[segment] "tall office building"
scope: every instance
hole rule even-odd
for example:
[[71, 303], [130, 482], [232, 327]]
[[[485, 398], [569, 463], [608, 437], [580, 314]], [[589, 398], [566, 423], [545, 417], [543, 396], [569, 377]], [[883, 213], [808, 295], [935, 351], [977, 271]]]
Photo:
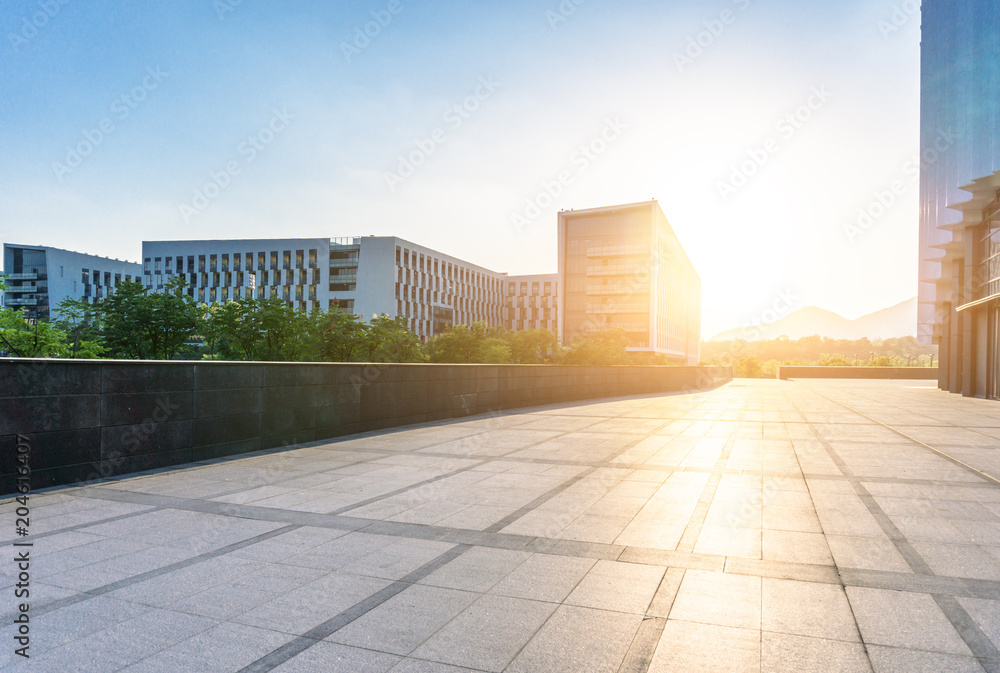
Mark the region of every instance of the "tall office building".
[[963, 395], [1000, 399], [1000, 4], [993, 0], [924, 0], [922, 8], [921, 141], [919, 332], [923, 342], [939, 344], [939, 387]]
[[701, 281], [657, 202], [640, 203], [560, 213], [558, 222], [560, 299], [558, 310], [559, 332], [565, 345], [598, 331], [620, 328], [625, 330], [631, 341], [630, 351], [664, 354], [679, 364], [697, 364], [700, 358]]
[[69, 251], [46, 246], [31, 246], [5, 243], [3, 251], [7, 289], [4, 294], [4, 305], [9, 308], [20, 308], [28, 318], [45, 320], [55, 317], [55, 309], [62, 300], [69, 298], [93, 302], [111, 295], [117, 286], [126, 281], [140, 280], [142, 269], [140, 264], [121, 260]]
[[372, 237], [252, 240], [160, 241], [142, 243], [145, 285], [160, 291], [171, 276], [183, 275], [195, 300], [210, 303], [242, 298], [254, 293], [258, 297], [278, 296], [300, 310], [326, 309], [336, 305], [365, 318], [380, 314], [405, 318], [410, 329], [424, 339], [440, 334], [450, 325], [482, 321], [492, 326], [506, 326], [504, 294], [507, 274], [495, 272], [396, 237]]

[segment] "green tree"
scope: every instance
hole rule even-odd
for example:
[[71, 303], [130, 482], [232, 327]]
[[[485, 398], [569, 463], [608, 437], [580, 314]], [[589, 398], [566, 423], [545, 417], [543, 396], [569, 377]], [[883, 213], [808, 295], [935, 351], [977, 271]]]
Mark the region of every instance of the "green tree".
[[532, 330], [514, 331], [505, 334], [510, 348], [510, 361], [517, 364], [539, 364], [548, 362], [559, 355], [560, 349], [557, 338], [552, 332], [542, 329], [530, 329]]
[[[15, 357], [36, 358], [69, 357], [72, 352], [72, 346], [68, 343], [66, 335], [50, 323], [39, 320], [28, 321], [21, 310], [6, 309], [0, 310], [0, 350], [5, 350]], [[87, 341], [84, 345], [82, 357], [97, 357], [99, 347]]]
[[79, 299], [66, 298], [59, 303], [55, 310], [56, 319], [53, 324], [61, 331], [65, 333], [71, 346], [69, 357], [74, 358], [93, 358], [98, 357], [106, 350], [102, 344], [103, 338], [101, 333], [100, 314], [94, 306], [85, 300]]
[[257, 350], [259, 359], [269, 361], [295, 361], [303, 350], [301, 337], [309, 317], [296, 311], [285, 301], [274, 294], [258, 302], [258, 308], [253, 319], [261, 333], [261, 340]]
[[405, 318], [401, 317], [393, 318], [384, 313], [373, 318], [366, 327], [364, 337], [364, 350], [367, 362], [404, 363], [425, 362], [427, 357], [424, 352], [418, 336], [408, 329]]
[[202, 324], [202, 312], [186, 291], [186, 283], [182, 277], [176, 276], [168, 281], [164, 292], [150, 293], [139, 281], [123, 282], [112, 295], [100, 301], [95, 307], [100, 316], [105, 344], [112, 356], [127, 359], [155, 359], [172, 360]]
[[566, 364], [577, 365], [626, 365], [631, 363], [626, 349], [631, 343], [624, 329], [614, 329], [595, 333], [587, 337], [573, 342], [563, 356], [563, 360]]
[[503, 331], [497, 328], [488, 326], [483, 322], [475, 322], [471, 326], [461, 325], [449, 326], [444, 333], [433, 338], [426, 345], [430, 360], [439, 363], [508, 363], [511, 357], [510, 348], [505, 339]]
[[762, 370], [760, 362], [753, 356], [740, 360], [736, 367], [735, 375], [739, 378], [761, 378]]

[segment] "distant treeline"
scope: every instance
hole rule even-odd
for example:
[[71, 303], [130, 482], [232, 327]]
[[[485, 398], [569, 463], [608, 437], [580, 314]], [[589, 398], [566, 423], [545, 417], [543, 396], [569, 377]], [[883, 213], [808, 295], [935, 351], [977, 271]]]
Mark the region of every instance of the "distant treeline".
[[794, 340], [784, 337], [763, 341], [751, 341], [739, 340], [702, 342], [701, 356], [703, 364], [734, 366], [736, 376], [751, 378], [773, 378], [779, 365], [854, 366], [931, 366], [937, 362], [937, 346], [919, 345], [915, 337], [904, 337], [873, 341], [867, 338], [852, 340], [812, 336]]

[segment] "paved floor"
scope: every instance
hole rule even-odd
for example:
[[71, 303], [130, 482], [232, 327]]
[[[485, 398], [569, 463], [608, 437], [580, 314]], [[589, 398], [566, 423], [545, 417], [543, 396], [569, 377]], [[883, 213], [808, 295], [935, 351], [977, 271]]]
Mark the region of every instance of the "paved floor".
[[40, 494], [32, 497], [31, 660], [14, 656], [13, 504], [1, 504], [0, 669], [15, 671], [238, 672], [458, 673], [464, 671], [556, 673], [613, 672], [1000, 672], [1000, 404], [951, 396], [920, 382], [738, 381], [713, 392], [575, 404], [369, 435], [309, 447]]

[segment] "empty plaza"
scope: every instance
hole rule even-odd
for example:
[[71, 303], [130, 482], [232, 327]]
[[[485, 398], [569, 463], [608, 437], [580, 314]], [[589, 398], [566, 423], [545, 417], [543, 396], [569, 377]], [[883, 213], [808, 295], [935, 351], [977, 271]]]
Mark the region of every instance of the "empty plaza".
[[928, 381], [740, 380], [696, 394], [652, 395], [540, 407], [370, 433], [31, 494], [31, 537], [14, 537], [15, 501], [0, 503], [3, 547], [30, 541], [30, 660], [15, 655], [17, 566], [3, 565], [0, 670], [25, 671], [446, 673], [883, 672], [1000, 671], [1000, 405], [945, 393]]

